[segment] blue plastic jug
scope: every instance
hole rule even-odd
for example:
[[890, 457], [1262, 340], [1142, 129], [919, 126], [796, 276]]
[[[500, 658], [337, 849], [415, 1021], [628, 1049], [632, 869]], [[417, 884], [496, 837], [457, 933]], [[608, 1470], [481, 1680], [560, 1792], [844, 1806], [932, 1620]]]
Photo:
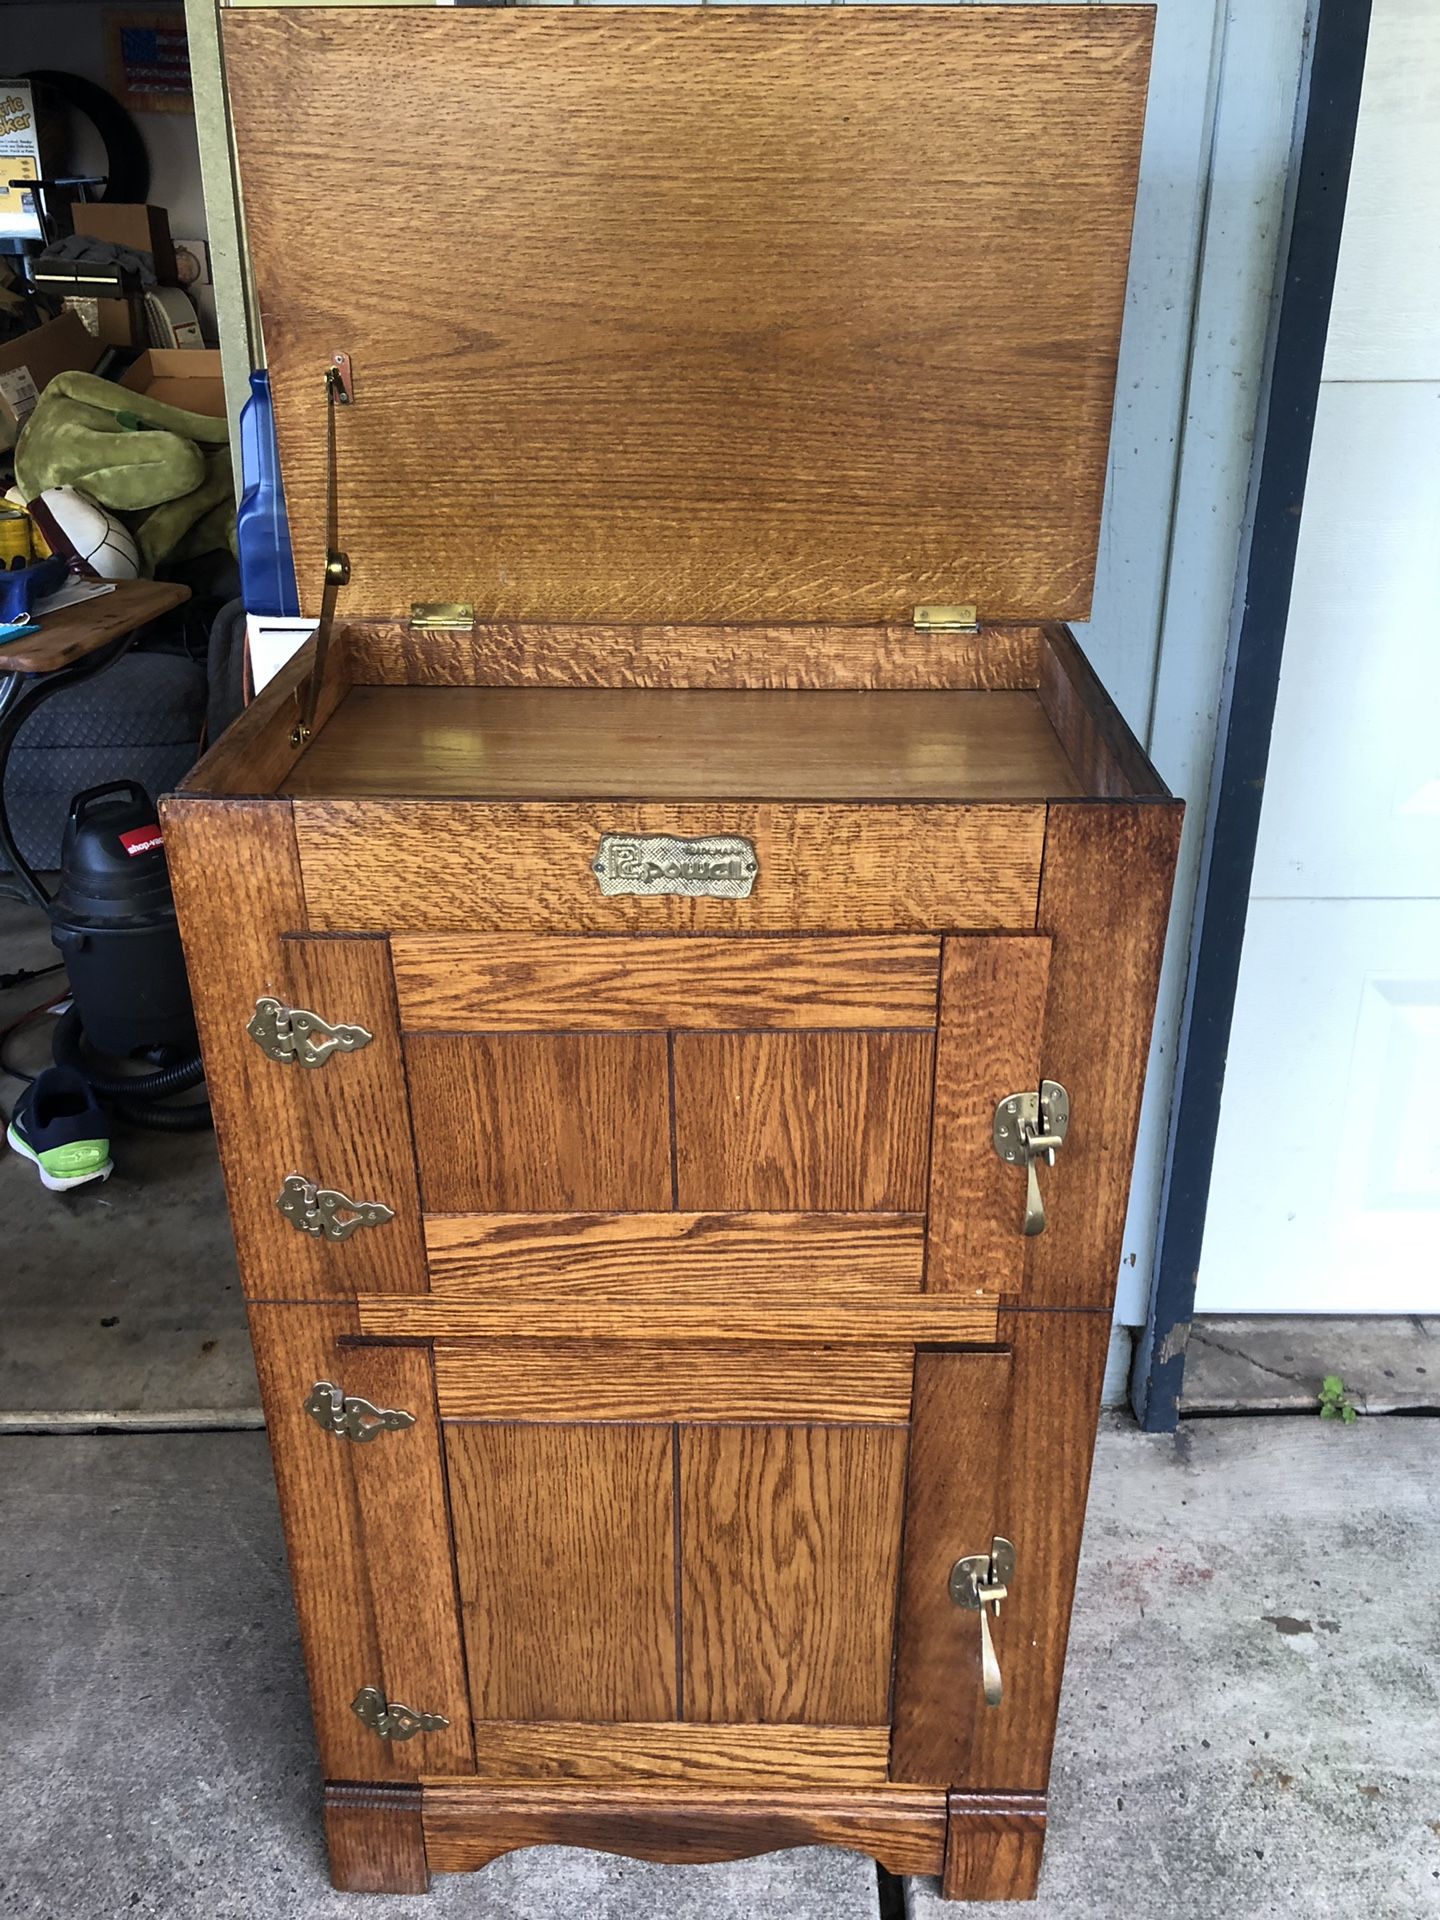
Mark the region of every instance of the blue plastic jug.
[[240, 425], [243, 490], [237, 513], [237, 539], [243, 598], [247, 614], [298, 617], [300, 609], [267, 370], [258, 370], [250, 376], [251, 396], [241, 411]]

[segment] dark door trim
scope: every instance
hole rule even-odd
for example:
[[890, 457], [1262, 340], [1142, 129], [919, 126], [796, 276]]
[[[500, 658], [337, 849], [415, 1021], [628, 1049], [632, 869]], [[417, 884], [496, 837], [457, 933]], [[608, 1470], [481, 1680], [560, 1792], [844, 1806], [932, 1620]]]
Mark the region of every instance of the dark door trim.
[[1269, 349], [1246, 532], [1239, 573], [1202, 854], [1162, 1192], [1155, 1266], [1147, 1322], [1136, 1345], [1130, 1384], [1133, 1410], [1146, 1431], [1170, 1431], [1176, 1424], [1209, 1193], [1226, 1063], [1300, 525], [1360, 99], [1371, 0], [1317, 0], [1284, 271]]

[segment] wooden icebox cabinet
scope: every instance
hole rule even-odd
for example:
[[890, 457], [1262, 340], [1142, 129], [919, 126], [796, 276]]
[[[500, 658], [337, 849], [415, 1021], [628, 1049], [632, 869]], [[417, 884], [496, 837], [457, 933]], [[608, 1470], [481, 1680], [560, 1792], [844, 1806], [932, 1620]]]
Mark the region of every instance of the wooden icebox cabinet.
[[236, 146], [301, 582], [318, 637], [248, 709], [163, 809], [284, 1516], [339, 1886], [402, 1891], [543, 1842], [688, 1863], [829, 1842], [978, 1899], [1032, 1894], [1179, 813], [1062, 622], [1089, 612], [1148, 68], [1151, 10], [1137, 6], [231, 10], [222, 16]]

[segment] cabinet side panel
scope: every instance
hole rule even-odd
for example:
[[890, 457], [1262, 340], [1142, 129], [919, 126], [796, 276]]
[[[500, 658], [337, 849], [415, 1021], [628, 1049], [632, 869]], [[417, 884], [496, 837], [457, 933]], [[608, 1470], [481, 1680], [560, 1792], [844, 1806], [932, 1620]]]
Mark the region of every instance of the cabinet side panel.
[[1136, 1135], [1183, 808], [1176, 803], [1054, 805], [1050, 811], [1037, 927], [1053, 939], [1042, 1057], [1043, 1074], [1067, 1087], [1072, 1103], [1068, 1138], [1053, 1167], [1041, 1171], [1047, 1231], [1027, 1242], [1021, 1305], [1108, 1307], [1114, 1299]]
[[946, 1785], [967, 1780], [978, 1715], [982, 1714], [979, 1618], [957, 1608], [948, 1596], [948, 1575], [956, 1558], [988, 1551], [993, 1535], [1007, 1533], [1007, 1514], [1001, 1485], [1012, 1387], [1012, 1358], [1007, 1352], [921, 1351], [916, 1357], [902, 1555], [890, 1770], [892, 1780]]
[[[258, 998], [267, 995], [288, 1003], [290, 988], [282, 936], [307, 924], [289, 803], [275, 800], [211, 800], [172, 795], [160, 801], [160, 813], [243, 1284], [251, 1296], [301, 1300], [340, 1294], [321, 1256], [339, 1249], [317, 1247], [288, 1227], [274, 1207], [285, 1173], [304, 1167], [309, 1156], [308, 1119], [300, 1070], [268, 1059], [245, 1031]], [[348, 1062], [336, 1062], [324, 1071], [334, 1073]]]
[[680, 1434], [679, 1506], [685, 1718], [694, 1721], [883, 1724], [887, 1713], [906, 1435], [900, 1428], [750, 1426], [684, 1428]]
[[396, 1216], [378, 1230], [358, 1232], [342, 1243], [318, 1242], [312, 1250], [320, 1282], [330, 1294], [425, 1292], [427, 1283], [418, 1186], [388, 942], [375, 938], [291, 938], [284, 941], [292, 1002], [330, 1018], [363, 1025], [374, 1037], [354, 1054], [339, 1054], [320, 1071], [277, 1067], [300, 1082], [294, 1092], [305, 1121], [311, 1157], [303, 1164], [279, 1169], [281, 1175], [297, 1171], [354, 1199], [383, 1201]]
[[359, 1346], [345, 1355], [344, 1390], [379, 1407], [412, 1413], [414, 1425], [361, 1443], [342, 1443], [353, 1451], [353, 1470], [363, 1526], [385, 1694], [419, 1712], [444, 1715], [450, 1726], [399, 1744], [396, 1770], [434, 1775], [473, 1770], [470, 1707], [441, 1437], [430, 1352], [425, 1349]]
[[[995, 1630], [1006, 1696], [999, 1710], [979, 1709], [967, 1776], [953, 1782], [986, 1792], [1045, 1793], [1048, 1782], [1110, 1330], [1109, 1308], [1088, 1313], [1018, 1312], [1002, 1315], [1000, 1333], [1012, 1350], [1010, 1413], [996, 1456], [1002, 1532], [1017, 1546], [1017, 1578]], [[966, 1623], [977, 1631], [975, 1614]]]
[[458, 1568], [475, 1720], [646, 1721], [673, 1719], [676, 1713], [672, 1432], [670, 1426], [538, 1426], [449, 1424], [446, 1439]]
[[[334, 1299], [364, 1292], [422, 1292], [426, 1284], [413, 1153], [398, 1046], [395, 999], [387, 943], [374, 937], [316, 940], [302, 937], [307, 918], [287, 801], [219, 800], [177, 795], [161, 802], [162, 820], [244, 1288], [250, 1297], [281, 1301]], [[308, 1008], [328, 1021], [362, 1026], [373, 1035], [369, 1044], [311, 1069], [270, 1059], [245, 1030], [261, 997]], [[359, 1200], [378, 1200], [395, 1209], [395, 1220], [337, 1243], [297, 1231], [276, 1209], [283, 1182], [293, 1172]]]
[[353, 1306], [281, 1306], [250, 1304], [249, 1315], [323, 1771], [331, 1779], [384, 1781], [416, 1770], [398, 1757], [403, 1750], [376, 1736], [350, 1710], [360, 1686], [381, 1684], [381, 1656], [372, 1606], [364, 1527], [354, 1486], [352, 1443], [322, 1431], [304, 1411], [304, 1401], [317, 1381], [345, 1382], [348, 1355], [336, 1343], [356, 1330]]
[[944, 940], [940, 992], [940, 1026], [937, 1040], [926, 1289], [1002, 1296], [1018, 1289], [1024, 1269], [1024, 1171], [1004, 1164], [994, 1149], [994, 1108], [1004, 1096], [1037, 1088], [1050, 950], [1050, 940], [1034, 935], [955, 936]]

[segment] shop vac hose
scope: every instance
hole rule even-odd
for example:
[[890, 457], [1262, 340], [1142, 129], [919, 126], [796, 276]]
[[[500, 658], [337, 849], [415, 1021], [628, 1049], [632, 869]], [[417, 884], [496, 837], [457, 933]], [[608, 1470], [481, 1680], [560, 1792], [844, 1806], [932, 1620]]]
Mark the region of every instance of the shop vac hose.
[[198, 1102], [183, 1107], [163, 1108], [150, 1104], [199, 1085], [204, 1080], [204, 1066], [199, 1052], [169, 1067], [139, 1075], [106, 1074], [97, 1070], [85, 1050], [83, 1026], [77, 1008], [72, 1004], [53, 1029], [52, 1052], [56, 1063], [80, 1073], [98, 1095], [111, 1101], [120, 1115], [136, 1125], [160, 1131], [196, 1131], [211, 1124], [209, 1102]]

